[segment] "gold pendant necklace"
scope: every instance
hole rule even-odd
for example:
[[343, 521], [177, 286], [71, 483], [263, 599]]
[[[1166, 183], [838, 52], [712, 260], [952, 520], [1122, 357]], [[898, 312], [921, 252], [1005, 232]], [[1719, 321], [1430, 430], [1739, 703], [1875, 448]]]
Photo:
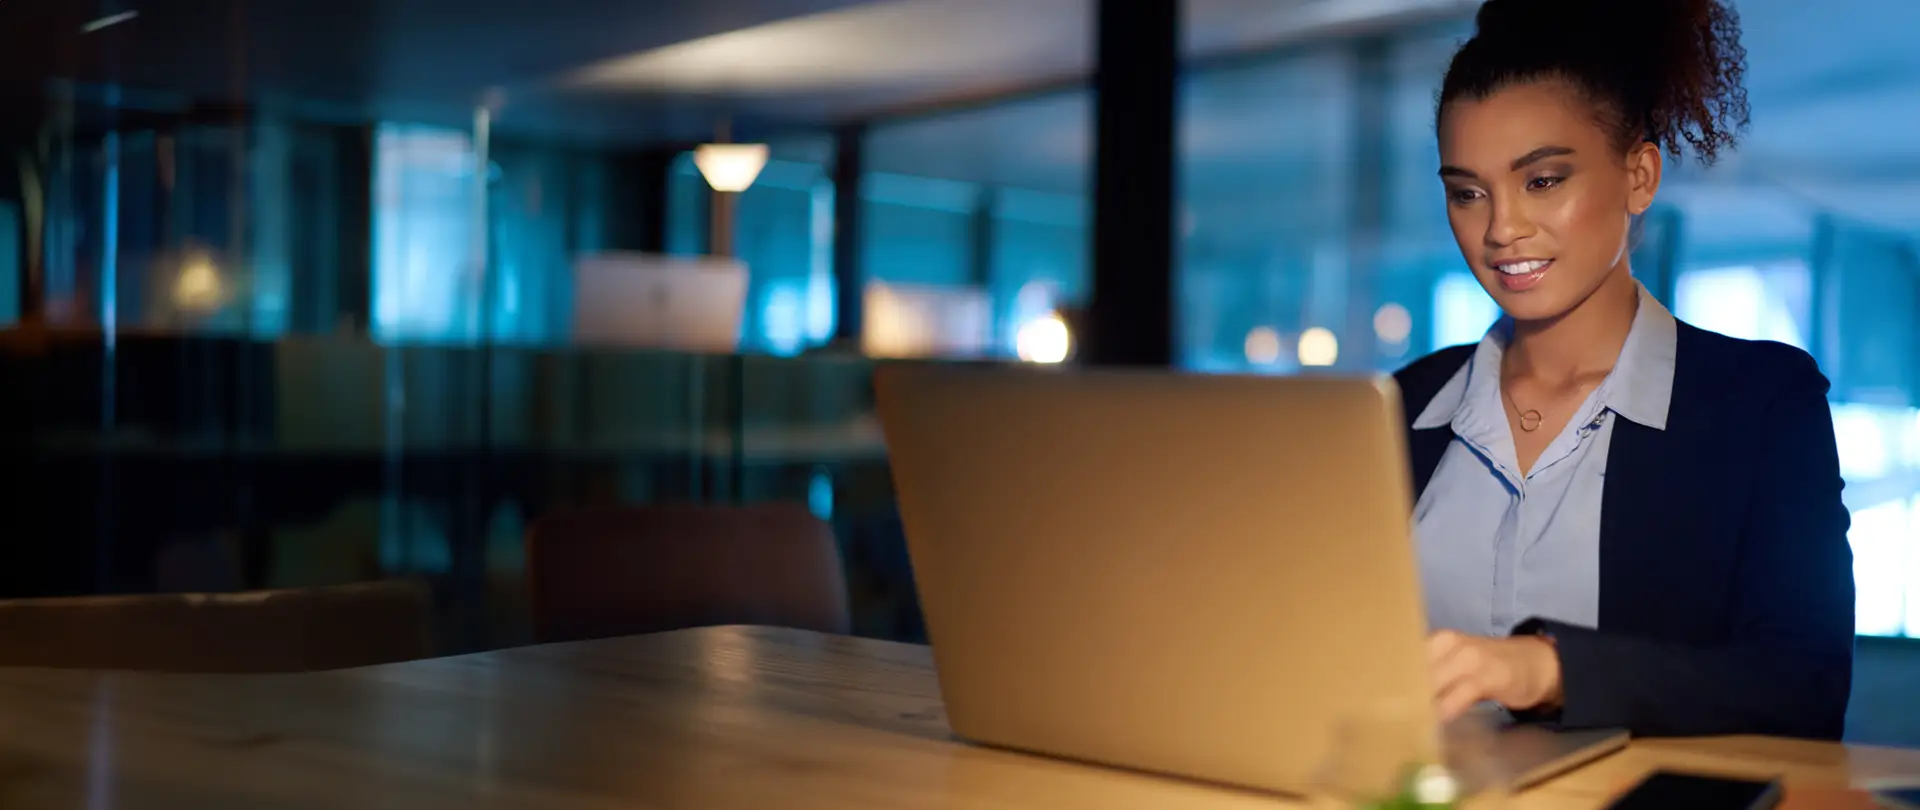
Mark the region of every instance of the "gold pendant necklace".
[[1519, 425], [1523, 432], [1531, 433], [1537, 431], [1543, 420], [1543, 416], [1539, 411], [1530, 409], [1521, 409], [1508, 393], [1502, 387], [1502, 396], [1519, 417]]

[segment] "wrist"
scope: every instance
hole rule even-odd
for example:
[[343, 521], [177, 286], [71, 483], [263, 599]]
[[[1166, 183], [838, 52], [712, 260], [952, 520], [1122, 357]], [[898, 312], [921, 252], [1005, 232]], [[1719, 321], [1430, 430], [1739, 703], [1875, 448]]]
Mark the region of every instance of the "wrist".
[[1563, 698], [1561, 665], [1555, 640], [1551, 635], [1535, 634], [1524, 637], [1532, 650], [1537, 681], [1536, 700], [1533, 710], [1546, 711], [1556, 710], [1560, 707]]

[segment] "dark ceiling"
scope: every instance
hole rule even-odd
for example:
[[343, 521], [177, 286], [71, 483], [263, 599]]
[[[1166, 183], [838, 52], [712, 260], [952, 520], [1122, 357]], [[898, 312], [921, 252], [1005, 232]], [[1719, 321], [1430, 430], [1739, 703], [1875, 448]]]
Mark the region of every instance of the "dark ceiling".
[[[80, 101], [83, 112], [248, 107], [289, 112], [300, 118], [380, 119], [451, 125], [471, 124], [477, 103], [496, 99], [498, 131], [572, 140], [633, 142], [707, 138], [720, 118], [732, 119], [736, 137], [762, 137], [790, 130], [1073, 82], [1091, 69], [1093, 0], [334, 0], [0, 0], [0, 96]], [[1184, 46], [1189, 56], [1211, 56], [1467, 13], [1476, 0], [1184, 0]], [[605, 82], [580, 84], [581, 71], [611, 66]], [[138, 16], [101, 28], [100, 21], [131, 13]]]
[[[166, 108], [244, 103], [285, 105], [347, 118], [399, 115], [416, 120], [464, 119], [492, 87], [512, 93], [588, 63], [710, 35], [858, 4], [858, 0], [295, 0], [8, 0], [0, 5], [0, 91], [11, 97], [60, 99], [59, 78], [78, 81], [82, 102], [101, 102], [112, 92], [128, 107]], [[621, 117], [578, 100], [556, 98], [515, 111], [525, 128], [562, 130], [587, 135], [622, 124]], [[695, 100], [680, 100], [680, 114], [710, 127], [711, 119]], [[130, 10], [138, 17], [89, 33], [88, 24]], [[647, 118], [660, 119], [662, 110], [650, 109]], [[653, 121], [671, 130], [672, 120]]]

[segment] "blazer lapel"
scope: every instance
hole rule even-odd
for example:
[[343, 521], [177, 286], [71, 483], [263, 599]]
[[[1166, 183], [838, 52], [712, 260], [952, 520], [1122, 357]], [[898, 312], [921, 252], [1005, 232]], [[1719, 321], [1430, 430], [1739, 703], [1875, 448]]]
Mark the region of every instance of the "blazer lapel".
[[1444, 453], [1455, 437], [1451, 427], [1446, 425], [1432, 429], [1416, 430], [1411, 426], [1438, 393], [1465, 365], [1475, 349], [1475, 345], [1469, 344], [1441, 350], [1418, 361], [1394, 376], [1402, 395], [1402, 415], [1407, 425], [1407, 446], [1415, 504], [1421, 497]]
[[1665, 572], [1674, 565], [1674, 550], [1667, 547], [1682, 514], [1675, 496], [1686, 491], [1675, 479], [1680, 460], [1672, 453], [1675, 435], [1648, 427], [1617, 418], [1612, 435], [1603, 486], [1600, 543], [1599, 623], [1602, 630], [1633, 632], [1656, 631], [1662, 622], [1657, 595]]
[[1417, 503], [1431, 479], [1441, 459], [1455, 437], [1449, 425], [1438, 428], [1408, 431], [1409, 455], [1411, 465], [1413, 501]]

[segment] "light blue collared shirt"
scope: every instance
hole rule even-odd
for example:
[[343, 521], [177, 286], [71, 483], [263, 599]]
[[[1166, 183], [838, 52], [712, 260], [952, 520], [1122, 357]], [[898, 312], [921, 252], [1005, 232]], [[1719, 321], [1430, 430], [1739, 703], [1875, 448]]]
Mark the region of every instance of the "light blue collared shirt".
[[1671, 400], [1677, 336], [1676, 320], [1641, 286], [1637, 313], [1613, 370], [1551, 442], [1527, 475], [1522, 476], [1500, 386], [1500, 363], [1512, 329], [1504, 317], [1482, 339], [1469, 361], [1443, 386], [1413, 424], [1417, 430], [1451, 426], [1456, 438], [1444, 453], [1415, 509], [1415, 535], [1430, 626], [1476, 635], [1505, 636], [1520, 622], [1536, 617], [1592, 628], [1598, 625], [1600, 521], [1603, 489], [1613, 424], [1620, 418], [1664, 432]]

